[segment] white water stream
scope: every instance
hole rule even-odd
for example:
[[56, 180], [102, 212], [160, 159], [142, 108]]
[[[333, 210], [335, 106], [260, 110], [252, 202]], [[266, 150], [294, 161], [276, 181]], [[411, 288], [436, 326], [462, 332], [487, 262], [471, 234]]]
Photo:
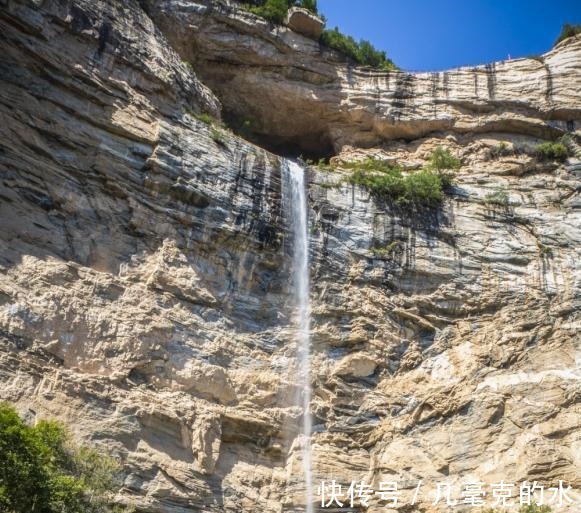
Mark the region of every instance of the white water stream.
[[305, 170], [299, 165], [291, 161], [286, 161], [284, 181], [286, 186], [286, 193], [290, 210], [289, 216], [293, 238], [293, 261], [292, 272], [294, 299], [297, 315], [296, 319], [298, 362], [298, 386], [301, 391], [300, 403], [303, 410], [302, 437], [302, 456], [304, 477], [306, 489], [306, 513], [313, 513], [312, 455], [311, 450], [312, 418], [310, 407], [312, 393], [311, 386], [311, 367], [309, 290], [308, 215], [307, 193], [305, 179]]

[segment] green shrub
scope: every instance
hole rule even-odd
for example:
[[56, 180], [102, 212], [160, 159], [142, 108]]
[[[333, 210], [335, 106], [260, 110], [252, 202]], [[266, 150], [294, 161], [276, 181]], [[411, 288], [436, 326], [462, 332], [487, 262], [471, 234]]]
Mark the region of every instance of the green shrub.
[[364, 161], [345, 165], [353, 173], [347, 178], [348, 183], [364, 187], [377, 197], [389, 199], [401, 205], [415, 207], [435, 207], [443, 201], [444, 179], [440, 173], [431, 169], [425, 169], [404, 175], [400, 166], [391, 164], [385, 161], [369, 158]]
[[376, 258], [386, 258], [390, 256], [395, 253], [397, 249], [403, 247], [403, 242], [399, 240], [393, 240], [388, 245], [384, 246], [378, 246], [370, 248], [370, 253]]
[[494, 192], [487, 194], [484, 199], [484, 203], [491, 205], [496, 205], [504, 207], [508, 207], [510, 205], [509, 196], [505, 189], [501, 188], [497, 188]]
[[119, 467], [115, 461], [90, 448], [73, 446], [61, 424], [53, 421], [40, 421], [33, 427], [28, 426], [20, 419], [13, 407], [0, 402], [0, 510], [12, 513], [107, 513], [125, 511], [111, 504], [111, 497], [120, 487], [121, 483], [118, 479]]
[[222, 146], [226, 146], [226, 139], [224, 133], [221, 129], [217, 128], [214, 126], [212, 126], [210, 132], [210, 136], [215, 143]]
[[243, 3], [242, 7], [253, 13], [266, 19], [271, 22], [279, 25], [283, 23], [286, 17], [289, 8], [294, 7], [301, 7], [308, 10], [314, 14], [318, 14], [317, 1], [315, 0], [253, 0], [248, 2]]
[[321, 37], [321, 43], [326, 46], [340, 52], [349, 57], [359, 64], [370, 66], [381, 69], [390, 70], [396, 70], [398, 69], [391, 59], [387, 58], [386, 53], [377, 49], [369, 42], [365, 40], [357, 42], [353, 37], [343, 34], [337, 27], [331, 30], [325, 30]]
[[430, 160], [429, 169], [435, 170], [439, 177], [443, 188], [447, 189], [451, 188], [455, 176], [453, 171], [461, 167], [461, 163], [459, 159], [453, 156], [448, 149], [439, 146], [431, 153]]
[[491, 158], [497, 159], [503, 156], [507, 156], [512, 154], [513, 150], [508, 143], [503, 141], [498, 144], [490, 148], [490, 154]]
[[554, 160], [563, 161], [567, 159], [568, 155], [568, 151], [566, 146], [560, 142], [547, 142], [537, 145], [535, 148], [535, 155], [541, 160]]
[[214, 117], [210, 114], [203, 112], [201, 113], [197, 113], [193, 114], [194, 117], [199, 121], [200, 121], [205, 124], [209, 125], [213, 125], [216, 121]]
[[427, 169], [412, 173], [405, 177], [404, 182], [404, 196], [401, 201], [415, 205], [435, 206], [443, 201], [443, 190], [444, 186], [442, 178], [439, 174]]
[[450, 153], [449, 149], [438, 146], [432, 153], [430, 157], [430, 167], [435, 170], [439, 171], [448, 170], [454, 170], [460, 168], [461, 164], [460, 160], [455, 157]]
[[576, 35], [581, 33], [581, 24], [570, 24], [566, 23], [568, 24], [564, 24], [558, 37], [554, 44], [555, 45], [568, 38]]

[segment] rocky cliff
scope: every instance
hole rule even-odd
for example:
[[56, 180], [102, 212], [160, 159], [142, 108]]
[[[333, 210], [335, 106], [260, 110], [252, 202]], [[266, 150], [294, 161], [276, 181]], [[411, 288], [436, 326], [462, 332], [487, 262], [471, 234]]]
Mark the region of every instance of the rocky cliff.
[[[443, 208], [411, 213], [341, 181], [342, 174], [309, 169], [313, 328], [314, 478], [376, 483], [397, 480], [409, 497], [418, 481], [459, 483], [476, 478], [487, 482], [536, 480], [551, 486], [561, 478], [578, 490], [581, 485], [580, 337], [581, 267], [581, 163], [573, 157], [563, 163], [541, 162], [522, 154], [492, 159], [490, 149], [500, 142], [532, 142], [580, 129], [581, 38], [569, 39], [538, 60], [525, 59], [434, 74], [383, 73], [354, 67], [307, 37], [271, 25], [230, 3], [214, 1], [0, 0], [0, 398], [15, 403], [26, 418], [59, 417], [83, 437], [123, 458], [127, 477], [118, 499], [149, 513], [302, 511], [304, 488], [298, 441], [301, 411], [295, 405], [295, 346], [289, 280], [292, 250], [282, 189], [285, 161], [207, 121], [208, 115], [235, 123], [250, 121], [250, 138], [273, 150], [337, 155], [337, 161], [374, 157], [397, 160], [411, 169], [422, 165], [434, 146], [445, 145], [464, 162]], [[412, 512], [439, 511], [426, 493]], [[505, 190], [509, 201], [500, 205], [485, 199], [496, 190]], [[577, 491], [575, 503], [560, 510], [573, 513], [581, 500]], [[367, 511], [386, 511], [376, 503]]]

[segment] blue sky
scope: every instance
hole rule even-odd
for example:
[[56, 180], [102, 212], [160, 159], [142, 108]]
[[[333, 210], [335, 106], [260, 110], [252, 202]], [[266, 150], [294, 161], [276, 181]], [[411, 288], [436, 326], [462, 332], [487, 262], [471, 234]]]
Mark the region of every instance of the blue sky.
[[318, 0], [319, 9], [328, 19], [327, 27], [332, 28], [338, 26], [341, 31], [358, 39], [364, 38], [370, 41], [378, 48], [384, 50], [401, 68], [411, 70], [439, 70], [462, 65], [472, 65], [506, 59], [509, 55], [513, 58], [542, 53], [550, 49], [564, 22], [581, 23], [581, 0]]

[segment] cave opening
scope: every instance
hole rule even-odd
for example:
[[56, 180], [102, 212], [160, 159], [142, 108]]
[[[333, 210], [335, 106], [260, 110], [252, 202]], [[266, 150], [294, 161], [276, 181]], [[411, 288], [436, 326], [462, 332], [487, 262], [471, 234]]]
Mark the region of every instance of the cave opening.
[[229, 112], [223, 112], [224, 123], [238, 136], [272, 153], [286, 158], [318, 161], [322, 159], [327, 161], [336, 154], [330, 135], [325, 131], [315, 129], [298, 134], [287, 136], [255, 128], [252, 124]]

